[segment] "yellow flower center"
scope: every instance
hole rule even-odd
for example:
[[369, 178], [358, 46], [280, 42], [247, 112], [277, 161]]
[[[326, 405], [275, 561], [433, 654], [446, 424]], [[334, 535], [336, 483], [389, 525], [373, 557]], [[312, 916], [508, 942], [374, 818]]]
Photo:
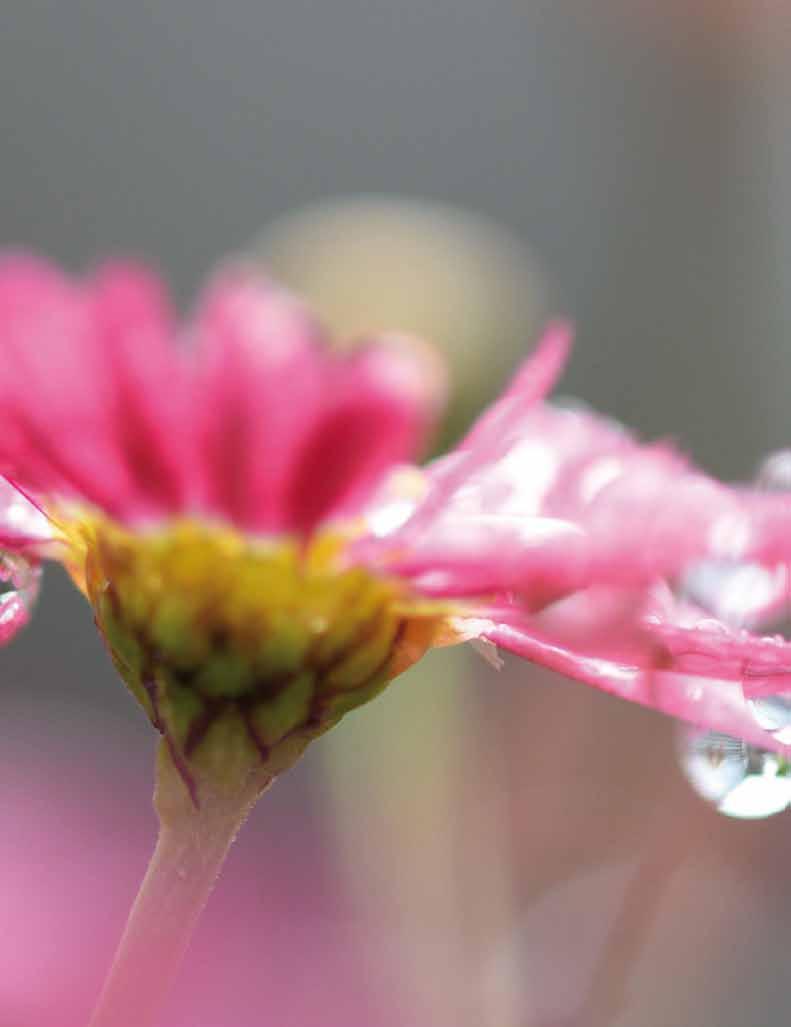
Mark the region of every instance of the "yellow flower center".
[[344, 537], [337, 533], [323, 533], [302, 547], [295, 539], [254, 539], [206, 522], [184, 519], [145, 533], [133, 533], [103, 518], [77, 520], [68, 531], [72, 573], [89, 598], [117, 668], [157, 728], [165, 735], [176, 759], [215, 778], [242, 773], [253, 761], [279, 771], [292, 762], [310, 740], [337, 722], [344, 713], [369, 700], [424, 653], [433, 640], [444, 614], [440, 606], [411, 596], [402, 582], [344, 563]]

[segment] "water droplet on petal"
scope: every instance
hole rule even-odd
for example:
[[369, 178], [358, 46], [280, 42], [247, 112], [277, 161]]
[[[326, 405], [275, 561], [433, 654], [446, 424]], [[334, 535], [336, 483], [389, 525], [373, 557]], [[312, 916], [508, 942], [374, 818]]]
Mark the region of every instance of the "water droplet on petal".
[[704, 798], [712, 802], [718, 802], [745, 779], [747, 774], [748, 760], [746, 744], [742, 741], [720, 733], [708, 731], [691, 730], [684, 726], [681, 739], [681, 760], [682, 768], [696, 791]]
[[766, 751], [725, 734], [679, 725], [679, 759], [682, 770], [695, 791], [724, 815], [742, 819], [759, 819], [783, 811], [791, 805], [791, 769], [786, 761], [776, 753]]
[[772, 491], [791, 491], [791, 450], [785, 449], [771, 454], [761, 463], [756, 476], [756, 484], [761, 488]]
[[691, 702], [699, 702], [703, 699], [704, 693], [703, 686], [693, 680], [686, 688], [686, 697]]
[[773, 613], [780, 602], [788, 593], [788, 576], [786, 567], [765, 568], [756, 564], [710, 559], [697, 562], [686, 573], [681, 584], [681, 596], [733, 627], [753, 625], [757, 620], [763, 623], [767, 612]]
[[773, 733], [773, 738], [778, 742], [784, 745], [791, 745], [791, 727], [788, 727], [778, 730]]
[[6, 552], [0, 552], [0, 582], [8, 584], [18, 591], [24, 597], [32, 598], [37, 587], [40, 574], [40, 567], [36, 564], [32, 563], [23, 556]]
[[775, 735], [779, 732], [791, 726], [791, 691], [751, 698], [748, 702], [751, 710], [756, 721], [761, 728]]
[[720, 621], [712, 618], [702, 618], [694, 625], [698, 631], [723, 636], [728, 634], [728, 629], [726, 625]]
[[30, 613], [37, 597], [41, 573], [40, 566], [19, 555], [0, 552], [0, 645], [7, 643], [28, 622]]

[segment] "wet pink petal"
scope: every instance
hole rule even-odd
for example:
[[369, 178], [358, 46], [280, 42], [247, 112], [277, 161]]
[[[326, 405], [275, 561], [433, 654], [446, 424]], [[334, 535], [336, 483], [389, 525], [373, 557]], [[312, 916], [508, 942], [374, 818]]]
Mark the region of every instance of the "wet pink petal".
[[52, 525], [44, 515], [5, 479], [0, 478], [0, 645], [5, 645], [28, 623], [32, 609], [38, 597], [41, 575], [40, 558], [48, 553], [53, 540]]
[[481, 637], [524, 658], [623, 699], [643, 705], [695, 725], [743, 739], [765, 749], [772, 749], [787, 756], [791, 754], [791, 748], [770, 735], [758, 725], [737, 682], [678, 672], [652, 669], [648, 649], [640, 662], [628, 662], [590, 652], [555, 637], [530, 624], [489, 624], [481, 622]]
[[564, 369], [571, 348], [572, 330], [568, 322], [556, 321], [547, 326], [535, 350], [523, 363], [503, 395], [482, 414], [460, 444], [459, 449], [466, 452], [488, 450], [492, 457], [521, 435], [522, 420], [527, 412], [550, 392]]
[[[402, 526], [378, 539], [378, 557], [419, 584], [429, 581], [434, 593], [443, 581], [453, 594], [502, 590], [519, 592], [531, 608], [542, 594], [549, 600], [588, 586], [610, 584], [626, 587], [676, 575], [705, 554], [747, 552], [761, 546], [761, 536], [753, 525], [753, 497], [727, 489], [693, 469], [668, 445], [642, 445], [614, 423], [580, 409], [562, 409], [543, 402], [522, 414], [508, 445], [497, 443], [497, 459], [470, 461], [468, 450], [457, 450], [428, 469], [428, 494]], [[545, 528], [549, 523], [558, 527], [547, 536]], [[546, 552], [541, 552], [541, 539], [546, 538]], [[531, 575], [539, 567], [538, 580]]]
[[573, 522], [551, 517], [519, 517], [493, 513], [437, 520], [433, 531], [422, 538], [418, 536], [397, 563], [399, 573], [411, 577], [415, 587], [424, 594], [457, 597], [508, 591], [518, 592], [523, 603], [532, 608], [540, 607], [553, 600], [587, 586], [589, 580], [588, 557], [589, 539]]
[[772, 491], [768, 492], [737, 488], [733, 490], [749, 526], [743, 530], [745, 537], [741, 547], [726, 555], [742, 559], [753, 559], [765, 565], [791, 564], [791, 532], [788, 527], [791, 522], [791, 492]]
[[500, 461], [525, 437], [525, 422], [534, 408], [552, 388], [563, 369], [571, 343], [571, 328], [561, 321], [548, 327], [536, 349], [524, 363], [505, 392], [478, 420], [453, 453], [435, 463], [432, 471], [430, 491], [414, 517], [413, 527], [423, 527], [450, 503], [454, 502], [480, 471]]
[[29, 621], [31, 610], [38, 597], [41, 573], [39, 561], [18, 554], [8, 553], [0, 553], [0, 582], [5, 590], [0, 595], [0, 646], [8, 643]]
[[745, 627], [753, 629], [782, 620], [791, 608], [791, 569], [785, 564], [764, 566], [755, 562], [709, 559], [694, 563], [682, 578], [682, 593], [706, 611], [707, 615], [734, 627]]
[[28, 624], [30, 615], [29, 606], [17, 592], [9, 592], [0, 596], [0, 644], [5, 645], [23, 628]]
[[[746, 514], [731, 491], [689, 468], [673, 453], [664, 449], [634, 446], [629, 452], [590, 463], [582, 475], [590, 491], [569, 504], [549, 498], [548, 508], [563, 510], [570, 516], [576, 508], [578, 520], [593, 541], [592, 574], [595, 579], [626, 583], [673, 575], [704, 554], [747, 544], [743, 536]], [[599, 474], [603, 480], [591, 486]]]
[[647, 633], [657, 647], [659, 663], [670, 668], [684, 672], [730, 679], [739, 683], [747, 696], [767, 695], [791, 689], [791, 643], [781, 636], [761, 636], [712, 618], [693, 604], [679, 600], [666, 589], [658, 589], [646, 611], [643, 623]]
[[54, 526], [41, 509], [30, 500], [12, 483], [0, 476], [0, 549], [31, 554], [43, 552], [54, 536]]
[[[526, 658], [620, 696], [765, 746], [768, 739], [744, 701], [741, 685], [748, 678], [748, 690], [789, 688], [791, 644], [729, 631], [698, 611], [692, 621], [681, 616], [681, 607], [660, 609], [661, 582], [677, 580], [704, 558], [719, 562], [776, 557], [790, 509], [787, 498], [728, 488], [704, 476], [667, 444], [642, 445], [616, 424], [581, 409], [557, 408], [543, 401], [515, 414], [513, 404], [500, 401], [459, 448], [427, 469], [424, 496], [416, 495], [412, 507], [358, 550], [364, 559], [385, 565], [410, 579], [415, 589], [432, 596], [463, 597], [473, 604], [475, 617], [459, 620], [461, 637], [477, 637], [512, 650]], [[762, 598], [749, 600], [756, 615], [777, 607], [788, 580], [783, 568], [753, 566], [769, 577]], [[390, 489], [382, 492], [383, 510], [399, 496]]]

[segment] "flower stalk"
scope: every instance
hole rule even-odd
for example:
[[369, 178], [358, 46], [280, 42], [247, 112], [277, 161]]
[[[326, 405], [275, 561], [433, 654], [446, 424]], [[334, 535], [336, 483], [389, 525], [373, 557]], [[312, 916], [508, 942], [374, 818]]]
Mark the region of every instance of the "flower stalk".
[[272, 778], [262, 772], [251, 774], [244, 790], [224, 791], [201, 786], [200, 804], [196, 806], [179, 772], [175, 768], [164, 740], [159, 751], [155, 805], [160, 821], [160, 831], [155, 851], [133, 906], [123, 936], [89, 1027], [152, 1027], [167, 997], [168, 990], [231, 846], [252, 807]]

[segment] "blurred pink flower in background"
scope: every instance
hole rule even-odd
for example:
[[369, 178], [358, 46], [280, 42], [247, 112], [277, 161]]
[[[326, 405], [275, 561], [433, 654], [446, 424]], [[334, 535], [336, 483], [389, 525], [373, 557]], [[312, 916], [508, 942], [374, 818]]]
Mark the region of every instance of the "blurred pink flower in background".
[[[21, 721], [15, 733], [5, 732], [0, 759], [0, 811], [4, 820], [0, 843], [0, 907], [4, 923], [0, 938], [0, 1024], [4, 1027], [84, 1027], [150, 850], [154, 819], [123, 794], [139, 793], [132, 778], [133, 762], [116, 753], [111, 778], [95, 776], [91, 762], [81, 760], [76, 738], [64, 746], [43, 725]], [[232, 857], [233, 869], [219, 890], [192, 948], [189, 971], [178, 981], [162, 1023], [172, 1027], [258, 1027], [263, 1022], [309, 1027], [327, 1024], [357, 1026], [408, 1022], [391, 1018], [366, 971], [366, 939], [344, 909], [318, 845], [310, 845], [311, 827], [302, 816], [293, 829], [276, 811], [277, 837], [260, 836], [255, 847], [240, 846]], [[401, 1013], [408, 1018], [409, 999], [404, 997]]]

